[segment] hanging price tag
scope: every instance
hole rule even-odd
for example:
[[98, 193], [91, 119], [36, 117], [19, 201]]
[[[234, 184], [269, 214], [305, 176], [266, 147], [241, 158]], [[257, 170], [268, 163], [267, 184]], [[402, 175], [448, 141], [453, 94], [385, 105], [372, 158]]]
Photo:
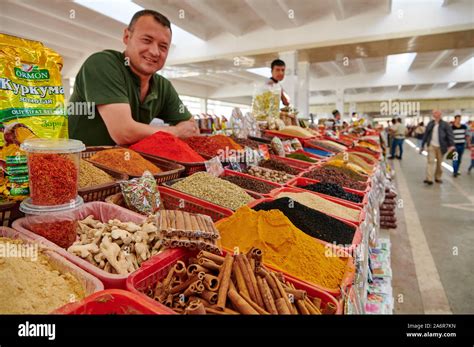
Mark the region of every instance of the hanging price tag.
[[210, 174], [216, 177], [219, 177], [224, 171], [224, 169], [221, 162], [220, 163], [219, 157], [215, 157], [205, 162], [206, 171]]

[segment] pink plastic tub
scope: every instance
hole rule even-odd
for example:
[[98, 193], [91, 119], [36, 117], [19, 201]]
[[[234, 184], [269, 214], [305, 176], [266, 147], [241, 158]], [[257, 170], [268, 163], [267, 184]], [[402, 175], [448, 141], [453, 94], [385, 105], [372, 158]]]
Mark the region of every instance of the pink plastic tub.
[[91, 202], [85, 204], [78, 209], [68, 212], [55, 214], [54, 216], [49, 215], [45, 216], [29, 216], [19, 219], [14, 222], [13, 227], [26, 237], [38, 242], [55, 251], [102, 281], [106, 289], [113, 288], [124, 289], [126, 280], [129, 275], [111, 274], [95, 266], [83, 259], [71, 253], [55, 244], [43, 237], [36, 234], [29, 230], [29, 226], [36, 223], [57, 221], [66, 220], [80, 220], [85, 219], [88, 215], [93, 215], [95, 219], [105, 222], [111, 219], [118, 219], [125, 222], [143, 223], [146, 217], [119, 206], [102, 202]]
[[[52, 250], [44, 250], [44, 254], [49, 258], [50, 263], [55, 268], [62, 273], [70, 273], [80, 282], [84, 289], [86, 297], [90, 295], [103, 290], [104, 286], [100, 280], [72, 263]], [[5, 227], [0, 227], [0, 237], [4, 237], [14, 239], [18, 239], [30, 244], [35, 243], [33, 238], [31, 238], [20, 232], [11, 228]]]

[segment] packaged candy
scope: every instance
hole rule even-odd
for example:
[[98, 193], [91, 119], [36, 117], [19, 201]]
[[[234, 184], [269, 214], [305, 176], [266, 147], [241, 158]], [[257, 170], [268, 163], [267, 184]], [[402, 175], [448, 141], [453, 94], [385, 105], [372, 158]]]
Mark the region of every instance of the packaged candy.
[[156, 213], [161, 208], [161, 200], [156, 181], [152, 174], [148, 171], [145, 171], [141, 177], [125, 181], [120, 182], [120, 184], [125, 203], [131, 209], [145, 215], [151, 215]]

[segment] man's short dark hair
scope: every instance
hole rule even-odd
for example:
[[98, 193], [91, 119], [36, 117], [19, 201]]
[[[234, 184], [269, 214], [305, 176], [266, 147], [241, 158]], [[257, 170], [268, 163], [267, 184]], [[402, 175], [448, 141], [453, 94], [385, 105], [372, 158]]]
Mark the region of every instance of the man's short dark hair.
[[135, 25], [139, 18], [146, 16], [151, 16], [159, 23], [170, 30], [171, 33], [171, 23], [167, 17], [158, 12], [153, 10], [146, 9], [137, 12], [134, 14], [129, 24], [128, 29], [132, 32]]
[[456, 114], [454, 118], [456, 119], [457, 118], [461, 118], [461, 115], [458, 114], [457, 116]]
[[335, 114], [339, 114], [341, 113], [337, 110], [334, 110], [332, 113], [333, 116], [337, 115]]
[[272, 61], [271, 66], [272, 71], [274, 67], [277, 66], [286, 66], [285, 62], [284, 61], [279, 59], [274, 59], [276, 60]]
[[402, 123], [402, 119], [400, 118], [401, 117], [397, 118], [397, 121], [400, 123]]

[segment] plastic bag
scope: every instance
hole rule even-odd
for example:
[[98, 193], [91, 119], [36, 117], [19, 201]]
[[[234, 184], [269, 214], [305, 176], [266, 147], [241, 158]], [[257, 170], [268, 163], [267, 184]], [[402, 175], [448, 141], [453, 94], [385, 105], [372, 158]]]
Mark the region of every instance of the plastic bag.
[[279, 107], [281, 95], [281, 87], [277, 84], [264, 84], [256, 87], [252, 103], [252, 113], [257, 121], [267, 121], [269, 124], [269, 128], [272, 129], [271, 123], [274, 123], [276, 119], [279, 119]]
[[161, 208], [161, 200], [156, 181], [152, 174], [148, 171], [145, 171], [141, 177], [132, 179], [128, 181], [124, 181], [120, 182], [123, 197], [128, 208], [145, 215], [151, 215], [156, 213]]
[[[60, 72], [63, 65], [63, 61], [60, 55], [36, 41], [32, 41], [4, 34], [0, 34], [0, 93], [0, 159], [3, 169], [9, 166], [26, 164], [26, 158], [19, 145], [27, 138], [68, 138], [67, 116], [64, 105], [64, 89], [62, 85]], [[4, 180], [2, 192], [4, 196], [17, 196], [24, 197], [29, 193], [25, 186], [18, 187], [8, 184], [12, 180]], [[11, 176], [18, 176], [14, 172]]]
[[273, 149], [277, 156], [285, 156], [285, 152], [283, 144], [280, 138], [276, 137], [274, 137], [271, 142], [272, 149]]

